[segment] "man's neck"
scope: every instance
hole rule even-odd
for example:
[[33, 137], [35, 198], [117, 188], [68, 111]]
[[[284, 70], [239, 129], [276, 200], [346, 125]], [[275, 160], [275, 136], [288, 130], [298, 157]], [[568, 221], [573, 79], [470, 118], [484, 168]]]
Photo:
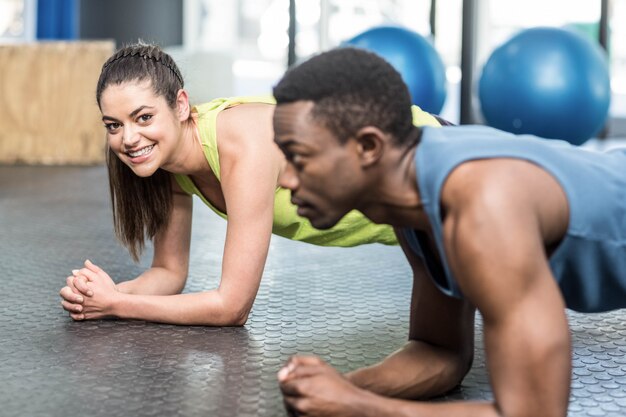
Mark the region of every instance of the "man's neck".
[[395, 227], [407, 227], [426, 230], [428, 226], [428, 220], [423, 208], [418, 186], [414, 159], [416, 147], [411, 145], [410, 147], [389, 149], [377, 168], [372, 174], [373, 181], [371, 191], [364, 199], [362, 207], [358, 208], [369, 218], [376, 223], [390, 224]]

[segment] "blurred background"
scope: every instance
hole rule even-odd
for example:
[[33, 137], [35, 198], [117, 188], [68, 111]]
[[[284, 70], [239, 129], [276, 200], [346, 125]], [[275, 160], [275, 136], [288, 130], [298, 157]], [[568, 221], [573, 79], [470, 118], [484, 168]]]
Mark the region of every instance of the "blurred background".
[[369, 29], [383, 25], [401, 26], [420, 35], [430, 42], [443, 62], [446, 92], [443, 107], [437, 113], [454, 123], [485, 123], [478, 98], [478, 83], [482, 70], [493, 51], [520, 31], [535, 27], [569, 28], [576, 31], [605, 52], [607, 69], [610, 79], [610, 103], [604, 127], [596, 136], [600, 138], [626, 136], [626, 0], [336, 0], [6, 0], [0, 0], [0, 43], [5, 44], [59, 40], [82, 41], [112, 39], [117, 47], [140, 39], [160, 44], [178, 60], [193, 101], [200, 102], [219, 96], [264, 94], [271, 92], [271, 88], [289, 66], [313, 54], [337, 46]]

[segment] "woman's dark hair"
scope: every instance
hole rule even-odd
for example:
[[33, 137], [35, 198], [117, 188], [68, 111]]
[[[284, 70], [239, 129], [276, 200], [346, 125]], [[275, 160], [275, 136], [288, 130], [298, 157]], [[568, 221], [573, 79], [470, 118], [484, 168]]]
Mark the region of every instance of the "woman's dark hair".
[[341, 47], [320, 54], [289, 70], [273, 89], [273, 93], [278, 105], [299, 101], [311, 101], [315, 103], [311, 113], [314, 118], [323, 123], [342, 143], [364, 126], [375, 126], [391, 134], [400, 143], [411, 140], [415, 143], [415, 128], [412, 121], [411, 100], [409, 92], [399, 73], [386, 61], [378, 55], [364, 50], [351, 47]]
[[[168, 223], [172, 205], [171, 175], [159, 168], [152, 176], [145, 178], [135, 175], [129, 167], [121, 161], [111, 149], [107, 147], [106, 159], [113, 212], [113, 219], [115, 234], [120, 241], [129, 251], [134, 260], [138, 261], [145, 245], [145, 238], [153, 239], [157, 232]], [[170, 107], [174, 109], [178, 92], [184, 85], [182, 76], [174, 60], [156, 45], [138, 43], [121, 48], [104, 63], [97, 85], [96, 98], [100, 108], [102, 92], [109, 86], [132, 82], [149, 81], [156, 96], [163, 96]]]

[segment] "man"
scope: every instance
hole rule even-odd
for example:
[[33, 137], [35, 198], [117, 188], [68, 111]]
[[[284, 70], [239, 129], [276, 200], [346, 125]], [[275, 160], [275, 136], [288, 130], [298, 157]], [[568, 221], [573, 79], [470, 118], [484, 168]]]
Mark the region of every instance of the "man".
[[[323, 53], [288, 71], [273, 91], [278, 103], [274, 116], [275, 141], [287, 157], [280, 185], [290, 189], [299, 214], [309, 218], [314, 227], [329, 228], [351, 209], [358, 209], [375, 222], [393, 225], [414, 274], [408, 344], [378, 364], [342, 376], [316, 357], [293, 357], [277, 375], [287, 408], [298, 415], [325, 416], [566, 416], [569, 390], [571, 346], [565, 307], [589, 313], [626, 307], [626, 151], [598, 153], [576, 148], [566, 143], [504, 133], [487, 127], [471, 126], [418, 129], [411, 124], [409, 94], [398, 73], [380, 57], [364, 51], [346, 48]], [[442, 394], [459, 384], [472, 365], [475, 307], [483, 317], [485, 348], [494, 397], [492, 402], [429, 403], [421, 400]]]

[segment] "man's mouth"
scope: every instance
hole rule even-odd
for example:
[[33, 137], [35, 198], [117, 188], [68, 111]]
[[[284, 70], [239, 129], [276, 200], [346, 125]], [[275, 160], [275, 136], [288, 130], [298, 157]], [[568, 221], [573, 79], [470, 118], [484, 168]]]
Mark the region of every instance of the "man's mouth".
[[295, 197], [292, 197], [291, 199], [291, 203], [299, 207], [304, 207], [309, 206], [309, 204], [302, 200]]
[[148, 154], [154, 147], [154, 145], [150, 145], [135, 151], [131, 151], [125, 153], [132, 158], [134, 158]]
[[307, 214], [309, 214], [309, 216], [314, 209], [314, 206], [304, 201], [297, 198], [292, 198], [291, 201], [297, 208], [297, 214], [300, 216], [304, 217], [308, 217]]

